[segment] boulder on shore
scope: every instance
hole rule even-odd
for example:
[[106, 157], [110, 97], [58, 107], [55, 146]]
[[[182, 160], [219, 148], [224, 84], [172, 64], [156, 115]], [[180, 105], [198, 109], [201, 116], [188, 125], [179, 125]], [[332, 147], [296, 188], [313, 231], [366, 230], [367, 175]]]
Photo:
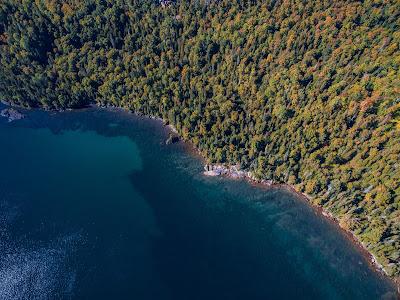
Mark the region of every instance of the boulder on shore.
[[177, 143], [179, 141], [179, 137], [175, 135], [171, 134], [170, 134], [168, 138], [165, 143], [166, 143], [166, 145]]

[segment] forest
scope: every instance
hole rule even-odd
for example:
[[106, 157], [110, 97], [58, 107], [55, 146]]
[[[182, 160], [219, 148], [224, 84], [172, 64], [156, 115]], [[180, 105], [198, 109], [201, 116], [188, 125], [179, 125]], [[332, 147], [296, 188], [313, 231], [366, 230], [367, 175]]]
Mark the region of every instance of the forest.
[[143, 115], [159, 117], [175, 126], [183, 139], [192, 142], [209, 162], [236, 165], [253, 172], [257, 178], [289, 184], [309, 196], [313, 204], [324, 208], [339, 220], [341, 226], [352, 232], [376, 258], [390, 276], [400, 277], [400, 2], [396, 0], [264, 0], [180, 0], [176, 1], [134, 0], [2, 0], [0, 4], [0, 99], [17, 106], [60, 110], [84, 107], [90, 104], [122, 107]]

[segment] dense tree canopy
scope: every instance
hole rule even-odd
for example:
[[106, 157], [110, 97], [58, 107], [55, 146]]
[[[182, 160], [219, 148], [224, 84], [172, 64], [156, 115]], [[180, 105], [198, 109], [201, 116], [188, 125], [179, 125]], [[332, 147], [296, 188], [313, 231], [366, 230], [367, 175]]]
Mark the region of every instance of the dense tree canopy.
[[184, 138], [191, 141], [212, 162], [235, 164], [252, 171], [260, 178], [289, 183], [310, 196], [314, 204], [323, 206], [340, 220], [341, 225], [353, 232], [376, 257], [390, 275], [400, 275], [400, 2], [396, 0], [314, 0], [221, 1], [183, 0], [173, 3], [144, 0], [3, 0], [0, 4], [0, 99], [22, 106], [60, 109], [81, 107], [92, 102], [124, 107], [139, 113], [161, 117], [173, 124]]

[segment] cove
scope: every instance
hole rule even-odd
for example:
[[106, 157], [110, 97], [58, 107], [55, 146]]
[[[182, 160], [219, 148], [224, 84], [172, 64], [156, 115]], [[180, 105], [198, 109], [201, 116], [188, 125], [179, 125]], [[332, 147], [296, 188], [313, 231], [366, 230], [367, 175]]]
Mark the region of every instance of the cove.
[[25, 119], [9, 123], [4, 119], [0, 119], [1, 160], [0, 179], [0, 299], [250, 299], [378, 299], [395, 296], [395, 289], [389, 281], [372, 270], [363, 256], [337, 228], [315, 213], [313, 209], [294, 195], [284, 190], [255, 187], [244, 181], [204, 177], [202, 163], [188, 152], [183, 144], [164, 145], [167, 133], [159, 122], [133, 116], [125, 112], [93, 109], [59, 113], [39, 111], [29, 111]]

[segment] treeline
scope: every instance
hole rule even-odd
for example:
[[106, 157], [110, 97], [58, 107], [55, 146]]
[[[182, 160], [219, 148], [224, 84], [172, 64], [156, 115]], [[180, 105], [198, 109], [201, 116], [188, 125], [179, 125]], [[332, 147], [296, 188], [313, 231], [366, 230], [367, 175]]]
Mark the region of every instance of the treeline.
[[185, 139], [192, 141], [210, 161], [237, 164], [252, 171], [260, 178], [288, 183], [311, 196], [313, 202], [328, 209], [374, 253], [390, 275], [400, 274], [400, 21], [400, 9], [398, 0], [316, 0], [218, 1], [184, 0], [173, 3], [144, 0], [36, 0], [3, 0], [0, 5], [0, 99], [22, 106], [52, 109], [78, 108], [93, 103], [125, 107], [139, 113], [161, 117], [174, 125]]

